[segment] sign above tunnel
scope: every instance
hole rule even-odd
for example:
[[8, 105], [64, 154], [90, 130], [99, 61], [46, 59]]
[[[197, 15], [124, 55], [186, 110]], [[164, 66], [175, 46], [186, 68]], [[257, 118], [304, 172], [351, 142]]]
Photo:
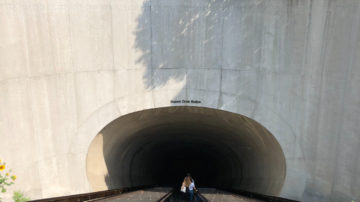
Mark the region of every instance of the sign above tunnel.
[[188, 103], [196, 104], [200, 104], [202, 102], [198, 100], [171, 100], [170, 103], [173, 104]]

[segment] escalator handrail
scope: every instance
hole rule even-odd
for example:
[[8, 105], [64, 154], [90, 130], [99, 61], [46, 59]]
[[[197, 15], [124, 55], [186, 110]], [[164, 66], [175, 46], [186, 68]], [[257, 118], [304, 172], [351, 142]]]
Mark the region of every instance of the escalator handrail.
[[217, 187], [216, 189], [227, 192], [233, 194], [247, 197], [251, 198], [256, 199], [272, 202], [299, 202], [299, 201], [291, 199], [284, 198], [275, 196], [271, 196], [258, 193], [251, 192], [243, 190], [234, 189], [228, 188], [223, 188]]
[[116, 189], [102, 191], [85, 193], [81, 194], [72, 195], [56, 197], [41, 199], [33, 200], [29, 202], [77, 202], [95, 199], [98, 198], [109, 197], [115, 195], [117, 195], [129, 192], [134, 191], [140, 190], [145, 188], [149, 188], [156, 187], [153, 185], [148, 185], [148, 186], [128, 187]]

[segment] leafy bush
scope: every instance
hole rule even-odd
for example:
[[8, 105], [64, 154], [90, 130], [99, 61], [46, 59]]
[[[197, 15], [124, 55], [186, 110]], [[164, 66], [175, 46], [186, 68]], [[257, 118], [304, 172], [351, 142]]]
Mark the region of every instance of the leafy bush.
[[20, 191], [16, 191], [13, 193], [13, 197], [12, 197], [15, 202], [25, 202], [30, 200], [30, 198], [25, 197], [23, 193]]

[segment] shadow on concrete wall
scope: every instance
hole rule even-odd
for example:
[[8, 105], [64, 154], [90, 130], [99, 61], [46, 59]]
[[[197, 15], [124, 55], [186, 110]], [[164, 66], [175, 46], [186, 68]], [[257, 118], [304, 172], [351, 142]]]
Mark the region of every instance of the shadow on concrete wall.
[[[193, 99], [187, 93], [186, 89], [191, 88], [188, 77], [192, 75], [190, 71], [197, 69], [222, 69], [222, 55], [221, 51], [222, 47], [223, 18], [223, 14], [229, 11], [229, 0], [210, 0], [206, 2], [194, 1], [174, 1], [164, 2], [155, 0], [144, 3], [142, 14], [138, 17], [137, 22], [135, 48], [139, 50], [144, 54], [136, 61], [146, 67], [146, 71], [143, 77], [144, 82], [148, 90], [152, 90], [163, 87], [171, 80], [178, 82], [185, 81], [185, 85], [172, 100]], [[150, 35], [151, 45], [146, 41], [148, 33]], [[204, 79], [202, 77], [194, 74], [200, 80]]]
[[[143, 54], [135, 62], [146, 68], [143, 77], [143, 81], [148, 91], [155, 91], [167, 85], [170, 80], [185, 83], [182, 89], [175, 88], [170, 90], [177, 91], [171, 100], [189, 100], [196, 99], [190, 96], [188, 89], [203, 90], [207, 89], [198, 89], [192, 85], [200, 80], [206, 84], [213, 82], [201, 74], [208, 70], [218, 70], [221, 78], [223, 66], [223, 43], [224, 21], [234, 5], [234, 1], [229, 0], [187, 1], [169, 1], [154, 0], [147, 1], [143, 4], [141, 13], [137, 19], [137, 27], [135, 33], [135, 49]], [[111, 183], [112, 173], [109, 173], [105, 178], [106, 183], [109, 188], [116, 188], [120, 185]], [[221, 107], [221, 79], [220, 81], [218, 91], [219, 102], [218, 103]], [[127, 184], [122, 186], [128, 187], [135, 186], [142, 186], [137, 184]], [[258, 1], [253, 1], [254, 7], [258, 5]]]
[[[221, 51], [222, 45], [223, 19], [223, 13], [226, 13], [229, 8], [229, 0], [189, 1], [172, 1], [150, 0], [143, 3], [141, 13], [136, 21], [137, 25], [135, 33], [135, 49], [143, 54], [137, 59], [136, 63], [146, 68], [143, 77], [143, 81], [148, 91], [152, 91], [163, 87], [171, 80], [178, 82], [185, 82], [185, 86], [176, 93], [172, 100], [193, 99], [187, 95], [188, 82], [187, 77], [190, 69], [203, 69], [207, 68], [216, 69], [221, 69], [222, 61], [222, 55]], [[112, 182], [112, 172], [105, 176], [105, 182], [109, 188], [118, 188], [119, 185]], [[140, 185], [128, 184], [120, 186], [138, 186]]]

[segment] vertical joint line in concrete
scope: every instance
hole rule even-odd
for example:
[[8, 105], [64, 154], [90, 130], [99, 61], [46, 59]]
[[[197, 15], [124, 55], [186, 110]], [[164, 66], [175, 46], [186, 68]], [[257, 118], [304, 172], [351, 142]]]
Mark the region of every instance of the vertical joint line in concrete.
[[305, 76], [306, 76], [305, 70], [304, 68], [306, 64], [307, 66], [308, 60], [308, 53], [307, 55], [309, 48], [309, 41], [310, 33], [312, 22], [312, 16], [313, 0], [309, 1], [309, 7], [308, 18], [306, 27], [305, 40], [305, 44], [303, 52], [302, 68], [302, 75]]
[[[115, 100], [117, 96], [116, 95], [116, 73], [115, 56], [114, 38], [115, 34], [114, 33], [114, 23], [113, 10], [113, 6], [110, 2], [109, 8], [110, 6], [110, 16], [111, 20], [110, 24], [111, 40], [112, 56], [112, 60], [113, 80], [113, 100]], [[121, 111], [117, 105], [116, 109], [118, 110], [119, 114], [121, 114], [120, 111]]]
[[114, 27], [113, 8], [111, 4], [109, 5], [110, 9], [109, 7], [110, 11], [110, 15], [111, 21], [110, 19], [111, 23], [110, 21], [111, 40], [112, 54], [112, 60], [113, 68], [111, 68], [115, 70], [116, 69], [115, 66], [115, 57], [114, 42], [114, 32], [113, 25]]
[[[78, 96], [77, 88], [76, 75], [76, 71], [74, 63], [73, 54], [72, 56], [73, 51], [72, 36], [71, 28], [70, 5], [70, 0], [68, 0], [67, 3], [67, 14], [68, 12], [67, 18], [69, 39], [70, 53], [71, 51], [70, 57], [72, 69], [74, 71], [70, 72], [72, 73], [74, 90], [73, 91], [74, 95], [73, 95], [76, 100], [78, 100], [77, 98]], [[76, 119], [75, 117], [76, 123], [76, 128], [78, 128], [79, 122], [79, 109], [78, 102], [76, 101], [75, 105], [75, 109], [76, 113], [75, 112]], [[69, 151], [70, 149], [72, 147], [69, 147]], [[77, 131], [76, 132], [77, 134]]]
[[150, 85], [152, 101], [153, 107], [155, 107], [155, 102], [154, 93], [153, 89], [155, 88], [154, 79], [153, 61], [153, 32], [152, 15], [152, 0], [149, 0], [149, 17], [150, 35], [150, 62], [149, 66], [151, 73], [151, 80]]
[[221, 108], [222, 102], [222, 91], [223, 73], [223, 63], [224, 53], [223, 49], [224, 45], [224, 11], [225, 13], [224, 9], [220, 9], [221, 15], [221, 46], [220, 51], [221, 49], [220, 64], [220, 75], [219, 90], [219, 94], [217, 107], [220, 108]]

